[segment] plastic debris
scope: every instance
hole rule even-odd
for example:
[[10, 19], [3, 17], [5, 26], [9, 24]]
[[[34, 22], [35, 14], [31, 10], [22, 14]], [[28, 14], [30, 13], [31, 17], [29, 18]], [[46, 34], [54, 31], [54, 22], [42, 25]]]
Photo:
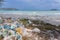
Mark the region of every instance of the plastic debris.
[[33, 31], [34, 32], [40, 33], [40, 29], [36, 28], [34, 28]]

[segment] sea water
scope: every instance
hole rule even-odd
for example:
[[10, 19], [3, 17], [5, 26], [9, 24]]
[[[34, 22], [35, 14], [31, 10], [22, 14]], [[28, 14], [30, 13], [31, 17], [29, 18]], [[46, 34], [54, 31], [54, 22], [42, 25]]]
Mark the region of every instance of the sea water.
[[60, 11], [5, 11], [1, 10], [0, 13], [1, 14], [15, 14], [26, 15], [35, 15], [46, 16], [58, 15], [60, 15]]

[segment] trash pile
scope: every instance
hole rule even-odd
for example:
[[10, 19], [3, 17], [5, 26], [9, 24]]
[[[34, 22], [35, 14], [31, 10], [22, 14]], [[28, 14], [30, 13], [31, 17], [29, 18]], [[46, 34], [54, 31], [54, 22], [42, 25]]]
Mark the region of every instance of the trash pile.
[[1, 17], [0, 22], [0, 40], [22, 40], [22, 36], [26, 35], [26, 30], [23, 24], [18, 22], [18, 21], [14, 19], [15, 20], [12, 20], [9, 18], [2, 19]]
[[[60, 40], [60, 33], [54, 30], [40, 30], [40, 29], [36, 27], [31, 29], [26, 28], [22, 23], [20, 23], [14, 19], [12, 22], [10, 19], [10, 17], [7, 22], [7, 18], [6, 20], [5, 18], [3, 23], [3, 19], [0, 19], [0, 40]], [[32, 23], [30, 22], [29, 20], [30, 24]]]
[[[27, 38], [29, 40], [31, 39], [29, 38], [33, 38], [31, 40], [35, 39], [33, 40], [37, 40], [36, 39], [35, 33], [40, 33], [40, 30], [38, 28], [30, 29], [25, 28], [24, 25], [17, 23], [13, 22], [15, 23], [6, 23], [0, 24], [0, 40], [26, 40]], [[26, 39], [25, 39], [24, 38], [26, 37]], [[35, 36], [32, 36], [33, 35]]]
[[[12, 30], [11, 30], [4, 29], [0, 31], [0, 36], [3, 36], [3, 40], [22, 40], [22, 36], [14, 31]], [[1, 40], [2, 40], [2, 39], [1, 38]]]
[[[22, 35], [15, 30], [20, 27], [21, 26], [23, 26], [18, 23], [2, 23], [4, 24], [0, 24], [0, 40], [22, 40]], [[22, 30], [21, 29], [21, 31], [22, 31]]]

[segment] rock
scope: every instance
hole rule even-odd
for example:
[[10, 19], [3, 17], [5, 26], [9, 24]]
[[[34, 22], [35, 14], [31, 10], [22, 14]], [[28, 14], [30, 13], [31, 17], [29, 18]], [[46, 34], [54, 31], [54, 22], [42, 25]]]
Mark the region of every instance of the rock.
[[34, 28], [33, 31], [34, 32], [40, 33], [40, 29], [36, 28]]

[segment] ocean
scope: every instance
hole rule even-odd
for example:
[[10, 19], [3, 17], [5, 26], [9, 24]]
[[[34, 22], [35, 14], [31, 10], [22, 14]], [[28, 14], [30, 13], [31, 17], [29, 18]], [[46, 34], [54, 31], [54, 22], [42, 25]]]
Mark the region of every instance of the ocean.
[[1, 10], [0, 13], [1, 14], [15, 14], [26, 15], [36, 15], [45, 16], [49, 16], [60, 15], [60, 11], [5, 11]]

